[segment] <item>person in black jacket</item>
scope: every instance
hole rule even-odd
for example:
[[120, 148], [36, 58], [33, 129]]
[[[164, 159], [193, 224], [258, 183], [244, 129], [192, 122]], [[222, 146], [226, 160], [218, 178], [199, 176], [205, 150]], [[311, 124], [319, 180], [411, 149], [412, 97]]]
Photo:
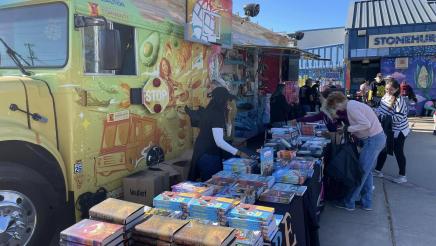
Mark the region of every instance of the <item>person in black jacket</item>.
[[373, 107], [378, 107], [380, 103], [382, 97], [384, 96], [386, 83], [383, 77], [382, 73], [378, 73], [375, 79], [371, 84], [371, 94], [372, 96], [370, 100]]
[[204, 182], [211, 178], [214, 174], [222, 170], [222, 160], [223, 155], [222, 151], [225, 151], [229, 153], [233, 156], [238, 156], [244, 158], [250, 158], [247, 154], [228, 144], [224, 139], [224, 133], [228, 123], [230, 109], [228, 103], [234, 98], [225, 87], [218, 87], [213, 90], [211, 94], [211, 100], [206, 108], [201, 113], [199, 123], [200, 131], [194, 145], [191, 168], [189, 175], [189, 180], [194, 181], [200, 179]]
[[290, 106], [287, 102], [284, 92], [285, 85], [283, 84], [279, 84], [276, 89], [276, 90], [271, 97], [270, 102], [270, 121], [271, 125], [276, 126], [282, 126], [286, 124], [288, 120], [288, 116], [290, 111]]
[[299, 97], [301, 107], [304, 114], [311, 111], [311, 104], [312, 106], [314, 101], [313, 94], [312, 85], [312, 81], [310, 78], [305, 80], [305, 85], [300, 88]]

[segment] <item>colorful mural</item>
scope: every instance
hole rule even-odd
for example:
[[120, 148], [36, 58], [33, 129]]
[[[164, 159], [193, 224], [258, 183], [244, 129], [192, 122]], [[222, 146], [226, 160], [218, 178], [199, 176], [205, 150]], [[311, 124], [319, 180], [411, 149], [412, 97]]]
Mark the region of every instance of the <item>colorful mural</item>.
[[185, 39], [190, 41], [204, 43], [215, 43], [220, 44], [224, 47], [232, 47], [232, 0], [187, 0], [187, 16], [185, 32]]
[[436, 57], [430, 57], [423, 56], [419, 57], [408, 57], [408, 64], [406, 69], [396, 69], [396, 58], [383, 58], [381, 62], [381, 69], [382, 73], [386, 76], [392, 76], [400, 82], [405, 81], [413, 88], [415, 92], [418, 96], [421, 101], [427, 99], [436, 98], [436, 85], [435, 81], [436, 63]]

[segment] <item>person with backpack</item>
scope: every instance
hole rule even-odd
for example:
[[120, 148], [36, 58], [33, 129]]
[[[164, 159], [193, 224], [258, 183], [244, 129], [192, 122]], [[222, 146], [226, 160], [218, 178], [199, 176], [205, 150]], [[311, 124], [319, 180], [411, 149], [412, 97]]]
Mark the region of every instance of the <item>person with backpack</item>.
[[[408, 107], [405, 99], [401, 96], [399, 83], [395, 79], [390, 79], [386, 84], [386, 93], [381, 100], [380, 105], [376, 110], [377, 115], [381, 117], [391, 117], [393, 134], [393, 152], [397, 161], [399, 169], [399, 176], [393, 180], [398, 183], [403, 183], [407, 182], [406, 173], [406, 158], [404, 152], [404, 147], [405, 141], [410, 131], [409, 123], [407, 115], [408, 115]], [[385, 175], [381, 172], [387, 158], [388, 150], [386, 147], [378, 156], [377, 165], [374, 171], [374, 176], [382, 178]]]

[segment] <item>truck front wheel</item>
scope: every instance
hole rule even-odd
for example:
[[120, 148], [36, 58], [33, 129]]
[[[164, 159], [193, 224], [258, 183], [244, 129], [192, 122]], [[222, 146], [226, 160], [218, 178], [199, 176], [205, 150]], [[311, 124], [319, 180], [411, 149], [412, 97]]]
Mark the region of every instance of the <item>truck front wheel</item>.
[[56, 196], [51, 186], [43, 177], [33, 170], [19, 164], [0, 162], [0, 245], [48, 245], [56, 228], [56, 218], [50, 218], [52, 213], [52, 207], [49, 203], [53, 203]]

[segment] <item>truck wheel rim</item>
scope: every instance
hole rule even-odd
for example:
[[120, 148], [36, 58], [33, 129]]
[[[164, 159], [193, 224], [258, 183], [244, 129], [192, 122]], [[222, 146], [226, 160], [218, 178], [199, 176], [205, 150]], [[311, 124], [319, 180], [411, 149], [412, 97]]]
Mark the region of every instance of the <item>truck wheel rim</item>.
[[0, 190], [0, 245], [26, 245], [32, 237], [33, 233], [34, 233], [37, 221], [37, 216], [35, 206], [29, 198], [20, 192], [8, 190]]

